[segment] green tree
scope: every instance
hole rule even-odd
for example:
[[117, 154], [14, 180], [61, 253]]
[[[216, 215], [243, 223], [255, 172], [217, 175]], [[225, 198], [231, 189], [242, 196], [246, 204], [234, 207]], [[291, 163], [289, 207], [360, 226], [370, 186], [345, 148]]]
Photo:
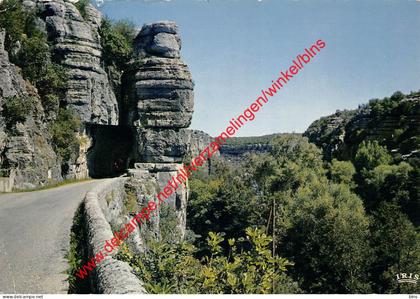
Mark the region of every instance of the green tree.
[[407, 211], [409, 207], [413, 206], [417, 200], [416, 198], [410, 195], [410, 189], [414, 182], [411, 179], [411, 174], [413, 170], [412, 166], [405, 162], [401, 162], [399, 165], [379, 165], [372, 170], [365, 173], [363, 182], [360, 186], [360, 193], [365, 199], [366, 206], [371, 210], [376, 208], [380, 203], [385, 201], [397, 203]]
[[116, 67], [121, 73], [124, 69], [132, 56], [133, 50], [133, 41], [135, 34], [135, 26], [130, 22], [122, 20], [114, 23], [108, 18], [103, 18], [99, 32], [101, 36], [102, 58], [107, 67]]
[[319, 182], [298, 189], [291, 206], [290, 213], [291, 224], [285, 239], [287, 255], [295, 264], [293, 271], [294, 275], [301, 278], [301, 287], [306, 291], [312, 293], [365, 293], [370, 291], [366, 276], [370, 258], [370, 253], [368, 241], [368, 219], [365, 214], [361, 200], [344, 185], [331, 184], [327, 185]]
[[88, 15], [87, 8], [89, 4], [90, 6], [90, 0], [78, 0], [75, 4], [75, 6], [78, 10], [83, 18], [86, 19]]
[[24, 77], [32, 83], [37, 89], [41, 99], [44, 109], [48, 112], [58, 113], [59, 101], [64, 95], [67, 79], [64, 68], [51, 61], [50, 51], [45, 36], [41, 35], [36, 35], [29, 38], [23, 38], [21, 48], [18, 55], [19, 64], [18, 65], [22, 67]]
[[247, 181], [248, 185], [253, 186], [257, 194], [258, 209], [257, 206], [251, 216], [251, 223], [257, 225], [266, 227], [266, 231], [271, 235], [274, 241], [272, 250], [275, 254], [277, 247], [281, 246], [281, 240], [291, 220], [286, 215], [290, 203], [293, 199], [293, 194], [297, 189], [314, 181], [322, 180], [326, 183], [325, 171], [322, 165], [321, 152], [315, 145], [308, 143], [307, 139], [294, 135], [283, 135], [273, 139], [272, 144], [272, 153], [265, 155], [255, 155], [251, 157], [248, 171], [250, 175]]
[[25, 36], [31, 35], [38, 32], [35, 27], [34, 21], [35, 15], [33, 11], [25, 11], [22, 6], [22, 1], [18, 0], [5, 0], [0, 3], [0, 27], [6, 29], [5, 48], [9, 53], [12, 62], [16, 63], [16, 58], [14, 54], [16, 53], [16, 48]]
[[271, 153], [280, 163], [287, 161], [297, 163], [312, 169], [315, 171], [319, 171], [323, 172], [322, 161], [322, 151], [313, 144], [309, 143], [307, 139], [296, 135], [291, 134], [289, 135], [282, 135], [274, 138], [271, 143], [273, 147]]
[[373, 282], [374, 291], [380, 293], [418, 293], [420, 290], [419, 286], [408, 284], [398, 284], [396, 280], [396, 275], [400, 273], [417, 273], [420, 268], [420, 235], [405, 215], [401, 212], [400, 208], [396, 203], [388, 202], [382, 202], [376, 211], [372, 214], [372, 223], [370, 228], [372, 233], [371, 243], [374, 250], [375, 258], [370, 271]]
[[196, 177], [190, 180], [191, 192], [187, 209], [187, 224], [199, 237], [197, 241], [197, 245], [200, 250], [205, 248], [205, 237], [211, 230], [220, 233], [225, 233], [228, 238], [241, 236], [246, 227], [250, 225], [251, 215], [255, 209], [258, 203], [253, 191], [240, 173], [241, 169], [232, 170], [224, 167], [223, 163], [216, 162], [214, 166], [215, 170], [214, 174], [206, 178], [199, 179]]
[[355, 156], [354, 163], [355, 166], [358, 171], [365, 170], [369, 171], [382, 164], [389, 164], [392, 159], [386, 148], [382, 146], [375, 140], [371, 141], [364, 141], [360, 144]]
[[332, 181], [339, 184], [342, 183], [347, 185], [350, 187], [354, 187], [354, 183], [353, 178], [356, 172], [355, 168], [351, 162], [347, 161], [339, 161], [335, 159], [333, 159], [331, 163], [331, 165], [329, 169], [329, 176]]

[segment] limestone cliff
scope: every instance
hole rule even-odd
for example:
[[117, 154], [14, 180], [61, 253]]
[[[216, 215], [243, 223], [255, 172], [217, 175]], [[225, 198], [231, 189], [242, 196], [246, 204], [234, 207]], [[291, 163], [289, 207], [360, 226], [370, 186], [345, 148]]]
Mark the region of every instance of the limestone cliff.
[[327, 116], [313, 122], [305, 132], [304, 135], [312, 142], [323, 149], [325, 157], [328, 159], [336, 158], [345, 160], [353, 158], [359, 144], [364, 140], [377, 140], [388, 148], [394, 155], [399, 155], [403, 158], [407, 158], [418, 155], [420, 145], [418, 137], [420, 133], [420, 95], [418, 92], [405, 95], [396, 92], [392, 97], [381, 100], [373, 100], [365, 105], [361, 105], [358, 109], [349, 111], [337, 111], [334, 115]]
[[[214, 141], [214, 138], [212, 137], [208, 134], [202, 131], [198, 130], [187, 130], [189, 142], [189, 148], [188, 155], [192, 158], [193, 158], [199, 155], [210, 143]], [[218, 151], [214, 153], [214, 156], [218, 156], [220, 155], [219, 151]]]
[[118, 125], [118, 104], [114, 93], [111, 87], [106, 73], [101, 62], [101, 53], [100, 36], [98, 32], [102, 19], [101, 14], [91, 5], [86, 6], [86, 14], [84, 18], [73, 3], [62, 0], [47, 1], [43, 0], [31, 0], [38, 11], [39, 19], [38, 25], [47, 34], [52, 46], [52, 50], [56, 61], [66, 68], [68, 77], [66, 95], [62, 104], [74, 110], [84, 123], [89, 123], [113, 125]]
[[[61, 179], [60, 168], [59, 169], [57, 158], [51, 146], [50, 139], [44, 120], [45, 116], [40, 99], [34, 87], [29, 83], [23, 79], [18, 68], [9, 61], [8, 53], [4, 50], [4, 44], [5, 32], [0, 30], [0, 161], [2, 188], [0, 191], [11, 191], [12, 187], [19, 189], [32, 188], [39, 185], [44, 185]], [[19, 109], [25, 108], [23, 117], [19, 116]]]
[[[2, 169], [11, 164], [17, 172], [17, 181], [25, 183], [42, 184], [50, 178], [60, 180], [62, 175], [68, 178], [99, 177], [116, 176], [128, 171], [130, 178], [126, 186], [127, 194], [125, 199], [132, 208], [143, 206], [149, 198], [164, 188], [169, 180], [182, 166], [182, 162], [192, 150], [198, 154], [199, 147], [208, 145], [193, 138], [193, 134], [187, 129], [191, 122], [193, 110], [193, 82], [188, 67], [180, 58], [181, 44], [177, 24], [167, 21], [144, 25], [134, 41], [134, 56], [131, 63], [124, 72], [126, 98], [116, 98], [104, 66], [99, 31], [102, 16], [89, 4], [83, 17], [72, 2], [61, 0], [25, 0], [25, 9], [35, 9], [37, 17], [36, 26], [47, 35], [52, 58], [57, 63], [65, 68], [68, 78], [64, 97], [60, 99], [60, 107], [73, 110], [83, 123], [78, 136], [80, 143], [77, 150], [73, 152], [69, 161], [59, 161], [51, 147], [48, 130], [49, 120], [44, 116], [37, 91], [26, 84], [4, 57], [8, 54], [2, 54], [1, 72], [9, 72], [3, 77], [2, 97], [13, 97], [16, 93], [23, 98], [34, 98], [34, 113], [24, 122], [16, 124], [17, 137], [0, 132], [0, 146]], [[188, 182], [184, 182], [181, 187], [166, 199], [168, 209], [174, 216], [173, 225], [180, 239], [185, 235], [186, 215], [186, 206], [188, 198]], [[160, 210], [151, 227], [151, 231], [159, 236], [161, 229], [158, 221], [168, 213]], [[129, 210], [122, 209], [114, 219], [128, 217]], [[136, 244], [139, 251], [144, 245]], [[5, 127], [0, 119], [1, 129]], [[35, 173], [29, 175], [29, 168]]]

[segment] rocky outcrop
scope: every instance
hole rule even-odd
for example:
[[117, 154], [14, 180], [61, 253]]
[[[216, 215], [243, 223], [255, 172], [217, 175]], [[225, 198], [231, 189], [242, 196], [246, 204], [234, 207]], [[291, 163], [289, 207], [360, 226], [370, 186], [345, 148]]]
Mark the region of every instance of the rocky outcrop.
[[98, 32], [102, 19], [101, 14], [90, 4], [86, 6], [86, 14], [84, 18], [72, 2], [61, 0], [27, 0], [25, 5], [37, 7], [39, 17], [38, 25], [48, 36], [49, 41], [53, 44], [53, 55], [56, 61], [66, 68], [68, 79], [66, 94], [63, 104], [74, 110], [84, 123], [89, 123], [113, 125], [118, 125], [118, 104], [109, 82], [108, 77], [101, 64], [101, 54], [100, 37]]
[[[188, 181], [178, 187], [174, 192], [165, 199], [165, 204], [158, 206], [156, 212], [151, 218], [148, 230], [143, 230], [141, 237], [133, 240], [134, 248], [138, 251], [144, 251], [147, 249], [144, 241], [151, 237], [161, 241], [163, 237], [167, 241], [167, 236], [163, 236], [163, 226], [167, 227], [171, 231], [170, 242], [179, 242], [184, 238], [186, 231], [186, 218], [188, 194]], [[126, 190], [135, 195], [137, 199], [138, 206], [146, 206], [149, 201], [157, 201], [156, 195], [164, 189], [173, 176], [177, 176], [182, 168], [182, 164], [172, 163], [135, 163], [135, 169], [128, 170], [130, 178], [126, 184]]]
[[[126, 125], [134, 128], [135, 133], [134, 152], [133, 156], [134, 168], [129, 170], [132, 191], [139, 204], [143, 205], [155, 195], [165, 188], [172, 176], [177, 175], [178, 170], [182, 168], [182, 162], [188, 153], [191, 137], [187, 128], [190, 124], [193, 111], [193, 83], [187, 65], [182, 62], [180, 55], [181, 44], [177, 25], [173, 22], [167, 21], [144, 25], [134, 41], [134, 59], [131, 66], [126, 75], [133, 91], [130, 96], [129, 105], [127, 110]], [[175, 216], [174, 225], [180, 240], [184, 237], [186, 226], [186, 207], [188, 196], [188, 186], [187, 182], [166, 199], [168, 209]], [[157, 216], [151, 222], [151, 230], [158, 237], [160, 231], [159, 222], [161, 211], [158, 211]], [[134, 247], [139, 251], [144, 250], [144, 245], [139, 242], [145, 238], [138, 238], [139, 243]], [[146, 185], [152, 185], [152, 191], [145, 189]]]
[[269, 152], [272, 148], [270, 144], [266, 144], [257, 143], [253, 144], [249, 144], [237, 145], [226, 144], [221, 147], [220, 152], [222, 156], [228, 160], [235, 162], [238, 162], [244, 159], [244, 155], [251, 153], [260, 154]]
[[[281, 133], [275, 133], [277, 134], [264, 135], [260, 136], [240, 137], [235, 137], [228, 139], [226, 143], [222, 145], [220, 149], [220, 153], [221, 157], [235, 163], [238, 163], [249, 160], [246, 157], [247, 154], [261, 154], [269, 152], [272, 148], [271, 141], [277, 136], [284, 135]], [[285, 133], [284, 134], [289, 135]]]
[[[5, 32], [0, 30], [0, 161], [1, 177], [14, 177], [8, 186], [20, 189], [26, 189], [56, 181], [61, 179], [59, 164], [56, 155], [51, 146], [50, 139], [47, 128], [44, 121], [45, 115], [38, 95], [35, 88], [23, 79], [18, 68], [9, 61], [8, 54], [4, 49], [4, 44]], [[25, 107], [23, 118], [16, 117], [17, 112], [21, 107]], [[0, 190], [1, 191], [11, 191], [9, 190]], [[17, 111], [9, 111], [15, 109]]]
[[325, 158], [330, 159], [335, 158], [343, 160], [353, 159], [360, 143], [364, 140], [376, 140], [389, 149], [392, 153], [401, 155], [403, 159], [414, 155], [418, 155], [420, 145], [418, 138], [420, 131], [420, 96], [419, 92], [408, 95], [404, 95], [396, 93], [389, 98], [373, 101], [366, 105], [361, 105], [358, 109], [349, 111], [338, 111], [332, 115], [324, 117], [312, 123], [304, 134], [312, 142], [323, 149]]
[[[111, 125], [118, 125], [119, 111], [117, 100], [101, 59], [102, 51], [99, 30], [102, 20], [101, 14], [90, 4], [86, 5], [83, 15], [76, 7], [73, 1], [57, 0], [26, 0], [22, 3], [28, 9], [36, 10], [36, 26], [47, 35], [51, 50], [51, 58], [65, 69], [67, 77], [67, 82], [64, 97], [60, 99], [60, 106], [73, 110], [82, 122], [82, 127], [79, 135], [80, 147], [73, 152], [69, 161], [62, 161], [62, 176], [67, 179], [78, 179], [92, 176], [89, 172], [88, 150], [93, 143], [92, 137], [86, 129], [88, 124]], [[48, 121], [53, 121], [54, 117], [49, 117]]]
[[[198, 130], [188, 130], [189, 140], [189, 155], [192, 159], [193, 158], [197, 156], [212, 142], [214, 142], [214, 138], [212, 137], [208, 134], [202, 131]], [[219, 150], [212, 155], [216, 157], [220, 155]]]
[[188, 135], [184, 129], [190, 125], [193, 111], [193, 83], [187, 65], [183, 63], [180, 57], [181, 42], [178, 33], [178, 26], [173, 22], [161, 22], [144, 25], [134, 42], [135, 59], [140, 61], [134, 69], [135, 94], [131, 101], [134, 113], [130, 113], [129, 123], [134, 125], [137, 130], [138, 153], [140, 162], [165, 163], [182, 162], [183, 157], [187, 154]]
[[[334, 153], [341, 153], [340, 155], [348, 156], [348, 151], [344, 146], [345, 129], [347, 125], [358, 112], [354, 110], [346, 110], [342, 111], [338, 111], [334, 114], [320, 119], [313, 122], [304, 133], [304, 136], [308, 137], [309, 141], [315, 144], [323, 149], [325, 158], [329, 160], [331, 159]], [[367, 117], [366, 113], [359, 113], [359, 115], [356, 119], [360, 125], [366, 124]]]

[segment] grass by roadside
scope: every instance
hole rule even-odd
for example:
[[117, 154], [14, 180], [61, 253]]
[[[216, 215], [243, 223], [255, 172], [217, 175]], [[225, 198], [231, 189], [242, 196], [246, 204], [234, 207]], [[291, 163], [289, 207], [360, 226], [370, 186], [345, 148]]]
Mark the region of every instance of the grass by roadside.
[[86, 262], [88, 253], [86, 245], [87, 243], [87, 238], [86, 231], [84, 226], [85, 224], [84, 203], [82, 202], [77, 210], [74, 215], [73, 222], [70, 235], [70, 245], [69, 250], [65, 256], [68, 262], [68, 269], [65, 271], [68, 276], [67, 280], [69, 284], [68, 294], [86, 294], [90, 293], [89, 279], [81, 279], [74, 275], [83, 265]]

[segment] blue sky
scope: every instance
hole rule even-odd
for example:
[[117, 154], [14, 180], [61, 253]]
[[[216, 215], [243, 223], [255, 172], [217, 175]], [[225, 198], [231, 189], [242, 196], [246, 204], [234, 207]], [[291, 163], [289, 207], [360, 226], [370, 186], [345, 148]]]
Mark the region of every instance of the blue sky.
[[202, 130], [212, 135], [218, 134], [225, 129], [230, 119], [239, 114], [258, 96], [262, 88], [267, 88], [280, 71], [288, 68], [293, 58], [321, 37], [328, 45], [277, 95], [257, 113], [255, 120], [241, 128], [236, 136], [252, 136], [280, 132], [303, 132], [312, 121], [341, 109], [352, 109], [372, 98], [379, 98], [390, 95], [397, 90], [408, 92], [420, 89], [420, 1], [363, 1], [353, 0], [343, 1], [309, 0], [304, 1], [254, 0], [182, 0], [162, 1], [140, 0], [123, 1], [111, 0], [100, 8], [103, 14], [115, 20], [127, 19], [138, 25], [161, 20], [173, 20], [179, 25], [182, 42], [182, 58], [189, 65], [195, 84], [195, 110], [191, 128]]

